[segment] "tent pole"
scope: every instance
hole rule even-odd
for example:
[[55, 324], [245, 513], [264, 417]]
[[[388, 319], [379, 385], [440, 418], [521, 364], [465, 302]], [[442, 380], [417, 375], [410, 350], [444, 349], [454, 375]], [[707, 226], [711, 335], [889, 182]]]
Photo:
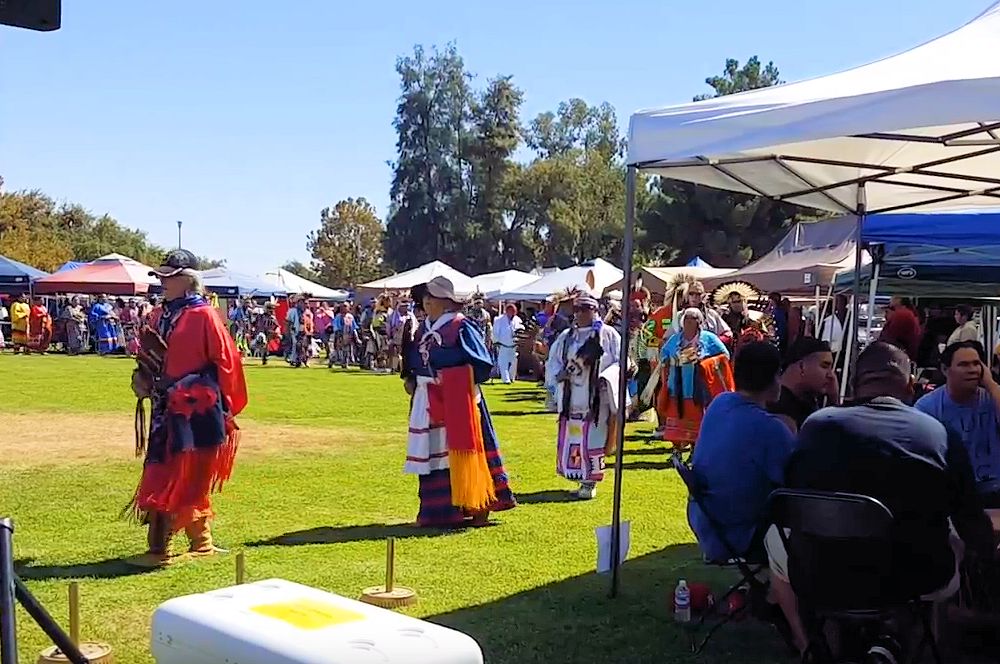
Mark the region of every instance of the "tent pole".
[[863, 248], [862, 243], [862, 230], [867, 210], [866, 192], [865, 183], [861, 182], [858, 186], [857, 193], [857, 214], [855, 237], [855, 267], [853, 287], [852, 320], [849, 330], [848, 343], [846, 347], [848, 354], [845, 368], [849, 367], [849, 374], [853, 376], [856, 362], [858, 341], [857, 334], [859, 327], [860, 285]]
[[[614, 481], [611, 553], [611, 570], [612, 576], [610, 597], [617, 597], [620, 584], [621, 517], [622, 485], [628, 382], [627, 374], [629, 339], [630, 291], [623, 294], [621, 309], [622, 329], [619, 357], [620, 366], [618, 392], [616, 444], [616, 459]], [[637, 171], [636, 166], [628, 166], [626, 176], [626, 200], [623, 253], [623, 283], [628, 287], [632, 282], [633, 241], [635, 218], [635, 195]]]
[[872, 320], [874, 316], [874, 308], [880, 274], [880, 267], [881, 259], [876, 259], [873, 255], [872, 274], [870, 282], [867, 303], [867, 307], [866, 334], [865, 339], [867, 343], [870, 339]]
[[[853, 376], [853, 368], [851, 365], [853, 343], [849, 343], [845, 337], [842, 341], [840, 353], [847, 353], [843, 367], [840, 388], [840, 397], [843, 402], [847, 394], [847, 387], [849, 382]], [[854, 316], [857, 311], [856, 302], [857, 299], [852, 293], [844, 329], [845, 336], [853, 330], [857, 329], [854, 323]], [[835, 357], [835, 367], [839, 357]]]
[[820, 338], [821, 313], [820, 309], [821, 297], [821, 293], [822, 287], [818, 283], [815, 287], [815, 305], [813, 325], [813, 332], [812, 336], [817, 339]]

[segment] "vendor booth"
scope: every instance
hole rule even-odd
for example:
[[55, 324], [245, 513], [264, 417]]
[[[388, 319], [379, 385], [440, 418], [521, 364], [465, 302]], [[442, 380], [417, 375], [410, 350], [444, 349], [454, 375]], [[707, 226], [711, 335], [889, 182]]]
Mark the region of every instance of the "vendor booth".
[[289, 295], [305, 295], [318, 300], [337, 302], [343, 302], [349, 300], [349, 293], [345, 290], [329, 288], [311, 281], [282, 268], [278, 268], [261, 274], [261, 281], [268, 283], [272, 288]]
[[158, 285], [158, 280], [148, 274], [153, 269], [128, 257], [117, 254], [110, 254], [73, 269], [64, 270], [41, 278], [35, 282], [34, 291], [41, 294], [74, 293], [131, 296], [146, 294], [151, 286]]
[[499, 295], [528, 285], [540, 279], [542, 275], [536, 275], [516, 270], [507, 270], [505, 271], [481, 274], [472, 278], [475, 285], [475, 291], [489, 300], [496, 299]]
[[408, 290], [414, 286], [426, 283], [437, 277], [445, 277], [451, 280], [456, 292], [463, 295], [471, 295], [476, 289], [476, 283], [472, 278], [440, 261], [432, 261], [424, 265], [358, 286], [356, 290], [359, 297], [373, 297], [385, 291]]
[[576, 289], [589, 292], [599, 297], [612, 285], [621, 281], [623, 276], [622, 271], [607, 261], [598, 258], [559, 271], [550, 273], [520, 288], [502, 293], [497, 297], [501, 299], [515, 301], [543, 302], [556, 293], [564, 292], [568, 289]]
[[[637, 171], [857, 217], [852, 293], [859, 293], [863, 274], [861, 236], [866, 216], [907, 210], [936, 211], [1000, 206], [1000, 2], [964, 26], [903, 53], [828, 76], [695, 102], [640, 111], [631, 116], [628, 141], [625, 240], [626, 283], [630, 283], [635, 220]], [[612, 536], [612, 593], [618, 591], [622, 473], [616, 473]], [[854, 298], [850, 340], [856, 339], [858, 297]], [[619, 429], [617, 465], [622, 466], [624, 426]], [[618, 412], [624, 414], [626, 386], [623, 374]], [[621, 354], [628, 353], [628, 334], [622, 338]], [[854, 343], [847, 344], [848, 360], [853, 361]], [[628, 299], [623, 302], [623, 317], [628, 319]]]
[[281, 297], [286, 296], [287, 292], [270, 282], [260, 278], [235, 272], [223, 267], [206, 270], [201, 272], [202, 279], [206, 290], [225, 298], [252, 297], [262, 298]]

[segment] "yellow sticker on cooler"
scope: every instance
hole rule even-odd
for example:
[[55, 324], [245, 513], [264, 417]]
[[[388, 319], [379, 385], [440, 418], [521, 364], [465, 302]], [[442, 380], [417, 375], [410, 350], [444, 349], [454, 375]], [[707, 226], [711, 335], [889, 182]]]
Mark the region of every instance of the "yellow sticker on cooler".
[[304, 598], [286, 602], [254, 606], [249, 609], [258, 614], [279, 620], [299, 629], [306, 630], [316, 630], [347, 623], [364, 620], [365, 616], [354, 611], [311, 599]]

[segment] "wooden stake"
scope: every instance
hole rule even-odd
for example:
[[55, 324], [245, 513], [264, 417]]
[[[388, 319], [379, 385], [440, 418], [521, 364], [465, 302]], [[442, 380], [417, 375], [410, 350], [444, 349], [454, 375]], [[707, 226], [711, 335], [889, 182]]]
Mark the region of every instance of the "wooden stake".
[[386, 566], [386, 577], [385, 588], [386, 592], [391, 593], [394, 588], [394, 554], [395, 544], [393, 536], [387, 539]]
[[74, 581], [69, 584], [69, 619], [70, 635], [72, 642], [78, 646], [80, 645], [80, 612], [79, 589], [79, 583]]
[[243, 551], [236, 554], [236, 584], [241, 585], [245, 583], [245, 555]]

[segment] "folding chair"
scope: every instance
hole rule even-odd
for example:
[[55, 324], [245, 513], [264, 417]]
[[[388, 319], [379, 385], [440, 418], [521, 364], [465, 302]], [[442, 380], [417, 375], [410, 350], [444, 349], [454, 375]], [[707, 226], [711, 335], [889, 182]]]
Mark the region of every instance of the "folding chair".
[[689, 500], [695, 503], [706, 517], [715, 536], [721, 541], [729, 556], [726, 560], [710, 560], [706, 558], [704, 562], [708, 565], [728, 569], [737, 569], [742, 577], [717, 599], [713, 607], [703, 613], [691, 632], [691, 647], [693, 653], [698, 654], [704, 649], [711, 638], [721, 627], [735, 618], [746, 610], [750, 602], [738, 611], [729, 613], [711, 627], [699, 645], [696, 634], [704, 625], [710, 614], [717, 613], [717, 607], [724, 606], [730, 596], [745, 586], [749, 586], [751, 599], [766, 597], [767, 584], [756, 577], [767, 565], [765, 560], [755, 560], [745, 551], [739, 551], [733, 546], [725, 535], [725, 530], [721, 524], [704, 505], [704, 495], [699, 486], [692, 469], [688, 464], [680, 451], [676, 450], [671, 453], [671, 464], [678, 473], [687, 488]]
[[928, 644], [936, 663], [942, 662], [931, 624], [931, 605], [917, 597], [900, 597], [893, 580], [893, 553], [891, 537], [894, 519], [890, 510], [875, 498], [855, 494], [780, 489], [773, 492], [769, 500], [769, 514], [787, 551], [789, 579], [799, 601], [800, 611], [810, 642], [810, 650], [815, 662], [832, 662], [833, 658], [823, 630], [825, 623], [832, 620], [883, 627], [892, 615], [903, 609], [919, 614], [922, 625], [922, 638], [909, 662], [918, 662]]

